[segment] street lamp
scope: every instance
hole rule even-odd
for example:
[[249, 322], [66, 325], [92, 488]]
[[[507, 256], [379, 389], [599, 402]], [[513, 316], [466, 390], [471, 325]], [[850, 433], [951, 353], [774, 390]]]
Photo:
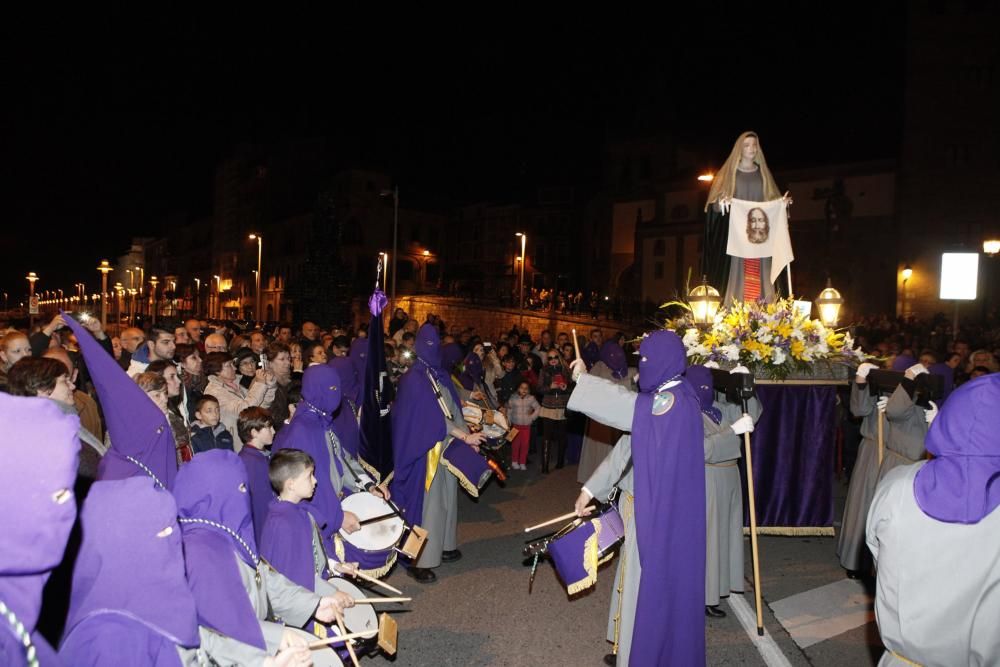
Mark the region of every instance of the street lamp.
[[34, 296], [34, 283], [39, 279], [35, 272], [30, 272], [26, 277], [29, 283], [29, 328], [33, 329], [35, 312], [31, 311], [38, 311], [37, 302]]
[[200, 314], [200, 282], [201, 282], [199, 278], [193, 278], [196, 284], [196, 288], [194, 304], [194, 316], [199, 318]]
[[392, 268], [391, 297], [391, 303], [390, 312], [392, 312], [396, 306], [396, 269], [397, 247], [398, 225], [399, 193], [399, 189], [397, 185], [391, 190], [383, 190], [379, 193], [381, 197], [387, 197], [391, 196], [393, 199], [394, 212], [393, 221], [393, 242], [392, 255], [391, 259], [393, 263]]
[[913, 272], [912, 268], [908, 264], [902, 269], [901, 275], [903, 280], [902, 289], [901, 310], [901, 314], [904, 318], [906, 315], [906, 291], [908, 282], [912, 276]]
[[519, 301], [520, 321], [519, 328], [523, 328], [524, 306], [524, 278], [525, 262], [526, 240], [527, 237], [525, 233], [519, 232], [514, 235], [521, 239], [520, 273]]
[[721, 304], [721, 298], [717, 289], [709, 285], [707, 281], [707, 276], [703, 276], [701, 284], [692, 289], [688, 296], [688, 300], [692, 310], [693, 318], [696, 324], [703, 325], [711, 324]]
[[158, 307], [156, 289], [159, 282], [158, 278], [154, 274], [151, 279], [152, 290], [150, 296], [150, 301], [152, 312], [152, 323], [155, 324], [157, 315]]
[[217, 318], [221, 318], [221, 276], [217, 275], [213, 275], [213, 278], [216, 284], [216, 312], [214, 316]]
[[[107, 260], [102, 260], [100, 266], [96, 268], [102, 275], [102, 287], [101, 291], [102, 295], [106, 295], [107, 291], [107, 276], [113, 269]], [[103, 326], [107, 327], [107, 299], [102, 297], [101, 308], [101, 321]]]
[[261, 321], [262, 304], [261, 297], [261, 273], [262, 251], [262, 238], [260, 234], [251, 233], [248, 238], [257, 241], [258, 251], [258, 258], [256, 276], [256, 297], [255, 320]]
[[[826, 327], [834, 327], [837, 323], [839, 316], [839, 312], [844, 301], [839, 291], [833, 288], [830, 280], [828, 277], [826, 289], [822, 290], [815, 302], [820, 315], [820, 319]], [[905, 293], [905, 279], [904, 281], [904, 295]]]
[[120, 327], [121, 321], [123, 296], [124, 288], [122, 282], [116, 282], [113, 288], [115, 295], [115, 303], [116, 317], [115, 322], [116, 326]]
[[988, 255], [992, 257], [997, 255], [1000, 251], [1000, 239], [990, 239], [983, 241], [983, 252]]

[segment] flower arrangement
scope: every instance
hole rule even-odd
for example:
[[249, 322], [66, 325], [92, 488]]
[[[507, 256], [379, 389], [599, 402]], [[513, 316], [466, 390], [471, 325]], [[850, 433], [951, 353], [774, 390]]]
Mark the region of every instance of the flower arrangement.
[[736, 302], [728, 309], [720, 309], [710, 326], [699, 328], [693, 323], [688, 305], [688, 313], [666, 322], [666, 327], [676, 332], [683, 340], [690, 363], [698, 364], [711, 361], [726, 365], [742, 364], [759, 376], [780, 380], [794, 374], [813, 374], [817, 362], [855, 366], [869, 357], [856, 346], [849, 332], [828, 328], [821, 322], [796, 309], [794, 299], [788, 298], [769, 303], [753, 302]]

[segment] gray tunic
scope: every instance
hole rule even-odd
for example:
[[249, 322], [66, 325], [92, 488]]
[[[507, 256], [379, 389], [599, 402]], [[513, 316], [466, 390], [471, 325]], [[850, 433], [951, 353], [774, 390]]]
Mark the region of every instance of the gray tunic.
[[[433, 568], [440, 566], [442, 552], [457, 549], [457, 504], [458, 480], [453, 474], [449, 473], [443, 463], [439, 462], [431, 485], [425, 494], [422, 514], [421, 527], [428, 531], [428, 538], [414, 567]], [[450, 392], [443, 388], [442, 394], [453, 419], [449, 420], [442, 414], [448, 434], [454, 427], [467, 431], [460, 407], [456, 405]], [[467, 446], [459, 440], [448, 446]], [[450, 435], [446, 435], [446, 442], [453, 440]]]
[[891, 470], [900, 466], [915, 463], [925, 458], [924, 440], [927, 432], [926, 411], [915, 403], [901, 384], [896, 389], [890, 398], [885, 411], [887, 426], [884, 436], [885, 448], [883, 461], [879, 473], [879, 481]]
[[[613, 486], [617, 485], [621, 492], [618, 499], [618, 506], [625, 525], [625, 541], [620, 550], [610, 605], [606, 639], [615, 645], [619, 665], [628, 665], [641, 571], [636, 536], [633, 508], [634, 480], [631, 462], [631, 436], [625, 433], [587, 481], [583, 489], [601, 501], [605, 501]], [[582, 413], [592, 419], [622, 431], [630, 431], [637, 394], [611, 381], [584, 374], [580, 378], [569, 400], [568, 408]]]
[[[588, 419], [586, 425], [578, 468], [577, 479], [581, 484], [585, 483], [608, 454], [621, 435], [621, 431], [603, 424], [596, 420]], [[630, 389], [632, 388], [632, 381], [630, 376], [619, 379], [615, 378], [611, 370], [602, 361], [598, 361], [590, 371], [591, 375], [605, 379]]]
[[879, 417], [876, 405], [877, 399], [870, 395], [867, 384], [853, 383], [851, 389], [850, 410], [855, 417], [863, 417], [861, 428], [862, 440], [852, 473], [836, 552], [843, 568], [854, 571], [860, 568], [865, 536], [865, 522], [874, 492], [878, 475], [878, 461], [877, 424]]
[[[258, 619], [266, 645], [266, 651], [220, 634], [206, 628], [200, 628], [202, 647], [219, 665], [260, 665], [270, 655], [276, 654], [280, 646], [282, 636], [287, 626], [308, 639], [315, 640], [314, 636], [301, 630], [310, 620], [320, 601], [320, 595], [302, 588], [262, 562], [256, 567], [262, 581], [259, 587], [256, 582], [255, 571], [234, 552], [233, 556], [237, 561], [242, 582]], [[315, 665], [342, 665], [341, 661], [330, 648], [311, 652]], [[267, 620], [270, 614], [276, 621]]]
[[913, 486], [915, 475], [925, 462], [891, 470], [878, 485], [868, 518], [867, 543], [878, 565], [875, 611], [882, 641], [887, 650], [879, 664], [904, 666], [916, 663], [927, 667], [969, 665], [983, 666], [1000, 664], [1000, 563], [1000, 509], [996, 509], [977, 523], [970, 525], [937, 521], [923, 513], [915, 501]]
[[[713, 405], [723, 413], [719, 425], [703, 414], [706, 487], [706, 562], [705, 605], [717, 606], [721, 598], [733, 593], [742, 593], [744, 589], [744, 561], [742, 486], [738, 466], [744, 438], [732, 431], [731, 425], [742, 416], [742, 407], [732, 403], [716, 401]], [[755, 422], [759, 419], [762, 409], [755, 396], [748, 403], [749, 413]]]
[[[355, 457], [342, 447], [336, 436], [331, 430], [326, 431], [328, 453], [330, 460], [329, 472], [332, 487], [339, 496], [348, 495], [365, 489], [365, 485], [373, 481]], [[358, 477], [360, 481], [356, 483], [352, 470]], [[339, 460], [341, 469], [339, 472], [336, 465]]]
[[[763, 185], [759, 167], [755, 172], [745, 172], [737, 169], [733, 198], [749, 201], [764, 201]], [[725, 293], [723, 304], [729, 304], [734, 300], [743, 301], [743, 287], [745, 279], [744, 258], [731, 257], [729, 276]], [[771, 258], [761, 258], [761, 277], [762, 295], [767, 303], [775, 300], [775, 290], [769, 279], [771, 267]]]

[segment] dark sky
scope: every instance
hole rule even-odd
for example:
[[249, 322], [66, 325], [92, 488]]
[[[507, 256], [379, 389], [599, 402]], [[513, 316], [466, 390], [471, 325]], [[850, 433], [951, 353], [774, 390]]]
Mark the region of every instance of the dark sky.
[[556, 17], [464, 15], [347, 19], [339, 16], [234, 14], [223, 18], [94, 18], [8, 22], [2, 35], [6, 93], [0, 116], [3, 165], [0, 290], [22, 295], [30, 269], [42, 275], [39, 289], [64, 288], [83, 279], [96, 290], [98, 260], [125, 252], [131, 236], [160, 234], [167, 213], [210, 214], [213, 166], [240, 141], [266, 142], [309, 137], [326, 138], [331, 165], [381, 168], [394, 175], [406, 191], [430, 200], [511, 199], [524, 185], [565, 182], [591, 188], [607, 137], [665, 133], [722, 161], [739, 131], [756, 129], [773, 169], [847, 160], [896, 157], [901, 129], [905, 18], [901, 3], [841, 4], [817, 14], [801, 9], [814, 3], [780, 3], [695, 15], [579, 16], [575, 10]]

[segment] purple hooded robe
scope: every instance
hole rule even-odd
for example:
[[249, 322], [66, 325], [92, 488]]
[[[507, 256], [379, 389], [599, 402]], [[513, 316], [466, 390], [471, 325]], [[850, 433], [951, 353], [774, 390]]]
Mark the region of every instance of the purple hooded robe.
[[345, 357], [335, 357], [329, 361], [328, 365], [336, 370], [340, 378], [342, 398], [340, 405], [333, 418], [333, 428], [343, 448], [356, 458], [360, 455], [360, 432], [358, 422], [358, 416], [360, 393], [360, 384], [354, 365], [353, 359]]
[[195, 648], [200, 644], [195, 600], [186, 582], [181, 530], [177, 520], [177, 507], [171, 494], [156, 487], [150, 478], [138, 476], [120, 480], [98, 482], [92, 487], [81, 513], [84, 538], [74, 571], [70, 611], [60, 652], [69, 665], [84, 667], [97, 667], [114, 664], [165, 667], [182, 665], [177, 647]]
[[[676, 333], [660, 330], [646, 336], [640, 345], [639, 390], [633, 417], [631, 442], [634, 467], [634, 502], [637, 543], [642, 572], [638, 595], [630, 658], [631, 666], [666, 665], [688, 666], [706, 664], [704, 619], [706, 526], [703, 427], [699, 401], [691, 384], [682, 377], [686, 363], [685, 347]], [[678, 380], [679, 384], [663, 389], [659, 389], [671, 380]]]
[[[261, 555], [276, 569], [292, 581], [309, 590], [314, 591], [316, 574], [313, 553], [312, 537], [314, 531], [310, 515], [321, 530], [326, 523], [320, 514], [316, 506], [306, 502], [292, 503], [276, 499], [271, 502], [260, 543]], [[327, 579], [327, 572], [322, 575]]]
[[609, 340], [604, 343], [600, 350], [600, 359], [611, 371], [615, 379], [623, 379], [628, 373], [628, 366], [625, 353], [621, 346], [615, 342]]
[[270, 458], [267, 452], [245, 444], [239, 453], [238, 456], [246, 468], [248, 493], [250, 497], [255, 539], [259, 541], [270, 503], [276, 497], [271, 486], [269, 476], [269, 468]]
[[[0, 514], [4, 517], [0, 541], [0, 600], [30, 634], [31, 650], [43, 666], [63, 664], [49, 645], [35, 630], [41, 609], [43, 589], [51, 571], [62, 561], [68, 538], [76, 516], [76, 503], [72, 493], [76, 476], [79, 452], [79, 417], [64, 414], [54, 402], [45, 398], [14, 397], [0, 392], [0, 448], [3, 452], [3, 462], [0, 466]], [[27, 665], [26, 647], [5, 616], [0, 616], [0, 664], [13, 667]], [[63, 490], [69, 491], [62, 503], [57, 502], [54, 494]]]

